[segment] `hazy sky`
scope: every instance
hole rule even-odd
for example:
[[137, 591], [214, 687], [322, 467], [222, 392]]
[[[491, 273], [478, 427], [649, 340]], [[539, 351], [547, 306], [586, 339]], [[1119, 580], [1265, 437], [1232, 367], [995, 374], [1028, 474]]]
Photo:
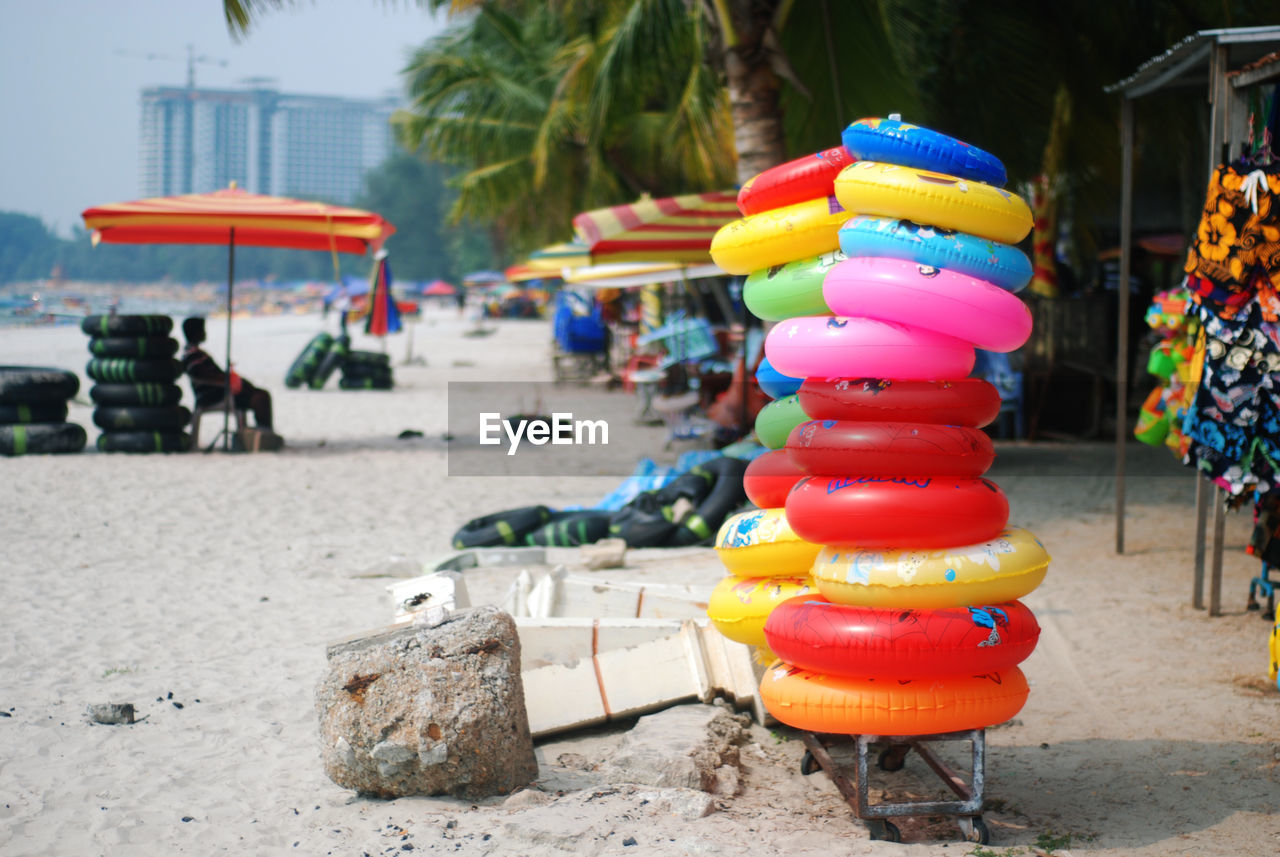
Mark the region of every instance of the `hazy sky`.
[[[243, 78], [270, 76], [282, 92], [367, 97], [404, 92], [400, 74], [410, 51], [444, 28], [410, 0], [299, 0], [295, 8], [263, 13], [253, 30], [237, 44], [226, 31], [220, 0], [0, 0], [0, 210], [34, 214], [63, 236], [80, 221], [79, 212], [92, 205], [138, 198], [137, 145], [140, 89], [151, 86], [186, 84], [188, 44], [213, 61], [195, 63], [196, 86], [237, 87]], [[148, 60], [147, 53], [167, 58]]]

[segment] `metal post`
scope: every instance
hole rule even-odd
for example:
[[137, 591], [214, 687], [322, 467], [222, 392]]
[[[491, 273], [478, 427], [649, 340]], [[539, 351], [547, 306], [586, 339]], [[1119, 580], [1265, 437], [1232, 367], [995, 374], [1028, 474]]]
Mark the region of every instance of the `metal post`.
[[1210, 575], [1210, 586], [1208, 612], [1209, 616], [1217, 616], [1221, 614], [1220, 603], [1224, 541], [1225, 510], [1223, 489], [1215, 485], [1214, 496], [1214, 552]]
[[227, 406], [224, 410], [224, 420], [223, 435], [224, 451], [231, 451], [231, 434], [229, 428], [229, 422], [233, 405], [231, 374], [232, 370], [231, 351], [233, 295], [235, 256], [235, 228], [231, 227], [229, 231], [228, 279], [227, 292], [226, 361], [226, 368], [224, 382], [224, 401]]
[[1119, 281], [1117, 289], [1118, 311], [1118, 325], [1116, 371], [1116, 424], [1115, 428], [1116, 448], [1116, 554], [1124, 554], [1125, 492], [1125, 446], [1127, 427], [1129, 320], [1129, 283], [1131, 264], [1134, 127], [1133, 100], [1127, 96], [1122, 99], [1121, 112], [1122, 184], [1120, 236], [1121, 246]]
[[1207, 509], [1207, 503], [1205, 497], [1205, 484], [1206, 480], [1197, 473], [1195, 477], [1195, 504], [1196, 512], [1192, 606], [1196, 609], [1204, 609], [1203, 589], [1205, 565]]

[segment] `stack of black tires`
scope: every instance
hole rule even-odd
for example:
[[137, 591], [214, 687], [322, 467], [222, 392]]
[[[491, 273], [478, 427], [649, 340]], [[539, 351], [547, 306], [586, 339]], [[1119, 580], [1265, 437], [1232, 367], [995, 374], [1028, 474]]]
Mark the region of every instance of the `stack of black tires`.
[[0, 454], [11, 456], [31, 454], [72, 453], [82, 451], [88, 438], [83, 427], [66, 421], [68, 402], [78, 391], [81, 382], [76, 374], [65, 370], [38, 367], [0, 366]]
[[306, 386], [312, 389], [322, 389], [335, 372], [340, 372], [339, 387], [343, 389], [392, 389], [394, 385], [393, 373], [388, 355], [380, 352], [351, 350], [349, 336], [342, 334], [336, 338], [327, 333], [319, 333], [311, 340], [291, 365], [286, 375], [285, 384], [291, 388]]
[[85, 318], [80, 327], [90, 336], [89, 350], [92, 355], [85, 372], [95, 383], [89, 393], [95, 404], [93, 421], [102, 431], [96, 447], [103, 452], [186, 452], [190, 447], [190, 411], [179, 404], [183, 394], [176, 381], [182, 373], [181, 363], [175, 357], [179, 343], [170, 336], [173, 320], [163, 315], [93, 315]]
[[368, 351], [348, 351], [341, 365], [340, 388], [350, 390], [364, 389], [387, 390], [394, 388], [394, 380], [389, 355], [384, 353]]

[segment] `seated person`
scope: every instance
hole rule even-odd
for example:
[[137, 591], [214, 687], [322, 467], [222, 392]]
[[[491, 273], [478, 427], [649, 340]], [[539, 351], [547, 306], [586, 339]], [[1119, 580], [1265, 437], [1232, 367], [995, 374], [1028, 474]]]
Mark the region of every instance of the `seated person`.
[[[187, 344], [181, 356], [183, 369], [191, 381], [196, 407], [215, 406], [223, 402], [226, 392], [227, 376], [211, 357], [200, 346], [206, 340], [205, 321], [203, 317], [192, 317], [184, 320], [182, 327]], [[257, 428], [269, 431], [273, 429], [271, 396], [267, 391], [256, 387], [248, 381], [233, 373], [231, 378], [233, 401], [238, 410], [252, 410]]]

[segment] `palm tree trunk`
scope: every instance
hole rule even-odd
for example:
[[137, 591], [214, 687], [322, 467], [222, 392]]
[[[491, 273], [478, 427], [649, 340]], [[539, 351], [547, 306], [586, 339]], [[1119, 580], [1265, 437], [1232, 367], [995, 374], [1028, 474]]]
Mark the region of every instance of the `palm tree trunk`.
[[737, 155], [737, 178], [740, 183], [786, 160], [779, 93], [780, 81], [770, 64], [768, 44], [769, 26], [776, 3], [760, 3], [749, 0], [731, 0], [716, 4], [721, 16], [721, 35], [724, 45], [724, 63]]

